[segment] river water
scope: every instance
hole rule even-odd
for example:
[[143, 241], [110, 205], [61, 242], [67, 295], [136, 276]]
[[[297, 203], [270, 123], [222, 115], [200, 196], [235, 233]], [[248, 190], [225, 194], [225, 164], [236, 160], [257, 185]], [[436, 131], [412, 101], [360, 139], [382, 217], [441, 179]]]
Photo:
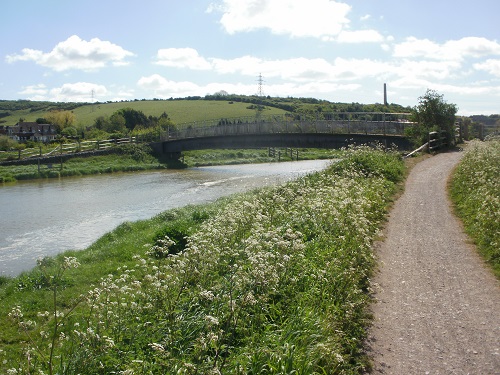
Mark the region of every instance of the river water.
[[126, 221], [134, 221], [150, 218], [163, 211], [188, 205], [213, 201], [220, 197], [262, 186], [275, 185], [324, 168], [331, 162], [317, 160], [276, 163], [192, 168], [184, 170], [171, 170], [110, 174], [84, 177], [43, 180], [32, 182], [21, 182], [14, 185], [0, 186], [0, 275], [14, 276], [36, 265], [36, 259], [46, 256], [51, 256], [69, 249], [78, 250], [86, 248], [104, 234]]

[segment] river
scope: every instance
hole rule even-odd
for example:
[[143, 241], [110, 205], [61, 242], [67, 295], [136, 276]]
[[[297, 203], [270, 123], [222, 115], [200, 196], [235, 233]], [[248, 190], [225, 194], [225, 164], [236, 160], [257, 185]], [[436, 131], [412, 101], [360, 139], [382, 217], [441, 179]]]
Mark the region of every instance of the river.
[[100, 237], [126, 221], [135, 221], [150, 218], [163, 211], [188, 205], [213, 201], [220, 197], [259, 187], [279, 184], [326, 167], [331, 161], [306, 161], [193, 168], [184, 170], [170, 170], [109, 174], [83, 177], [42, 180], [0, 186], [0, 275], [14, 276], [35, 266], [38, 258], [54, 255], [66, 250], [79, 250], [87, 247]]

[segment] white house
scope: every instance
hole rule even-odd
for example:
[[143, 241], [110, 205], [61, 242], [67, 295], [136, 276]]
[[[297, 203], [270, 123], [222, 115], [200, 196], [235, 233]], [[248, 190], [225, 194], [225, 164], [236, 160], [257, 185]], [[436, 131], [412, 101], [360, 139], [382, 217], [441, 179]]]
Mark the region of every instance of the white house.
[[7, 133], [8, 131], [8, 136], [15, 140], [20, 142], [24, 142], [30, 140], [34, 141], [47, 142], [53, 141], [55, 139], [57, 134], [56, 130], [56, 126], [51, 124], [39, 124], [35, 122], [20, 122], [13, 126], [7, 128]]

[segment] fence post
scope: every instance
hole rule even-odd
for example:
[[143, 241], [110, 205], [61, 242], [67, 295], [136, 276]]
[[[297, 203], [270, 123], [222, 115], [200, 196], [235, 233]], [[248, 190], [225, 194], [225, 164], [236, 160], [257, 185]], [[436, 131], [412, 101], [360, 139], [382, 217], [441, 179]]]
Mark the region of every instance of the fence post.
[[383, 133], [385, 137], [386, 135], [386, 122], [385, 111], [383, 114]]

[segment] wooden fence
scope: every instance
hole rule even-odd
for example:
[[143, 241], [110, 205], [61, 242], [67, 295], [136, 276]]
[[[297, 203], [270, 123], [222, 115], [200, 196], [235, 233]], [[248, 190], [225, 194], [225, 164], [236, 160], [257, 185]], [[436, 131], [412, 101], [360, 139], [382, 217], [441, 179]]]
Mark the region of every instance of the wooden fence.
[[88, 141], [79, 141], [71, 143], [61, 143], [51, 150], [47, 152], [43, 152], [42, 147], [20, 150], [0, 151], [0, 162], [15, 160], [21, 160], [35, 158], [44, 158], [54, 156], [73, 154], [89, 151], [105, 150], [118, 145], [132, 143], [136, 143], [136, 137], [129, 137], [127, 138]]

